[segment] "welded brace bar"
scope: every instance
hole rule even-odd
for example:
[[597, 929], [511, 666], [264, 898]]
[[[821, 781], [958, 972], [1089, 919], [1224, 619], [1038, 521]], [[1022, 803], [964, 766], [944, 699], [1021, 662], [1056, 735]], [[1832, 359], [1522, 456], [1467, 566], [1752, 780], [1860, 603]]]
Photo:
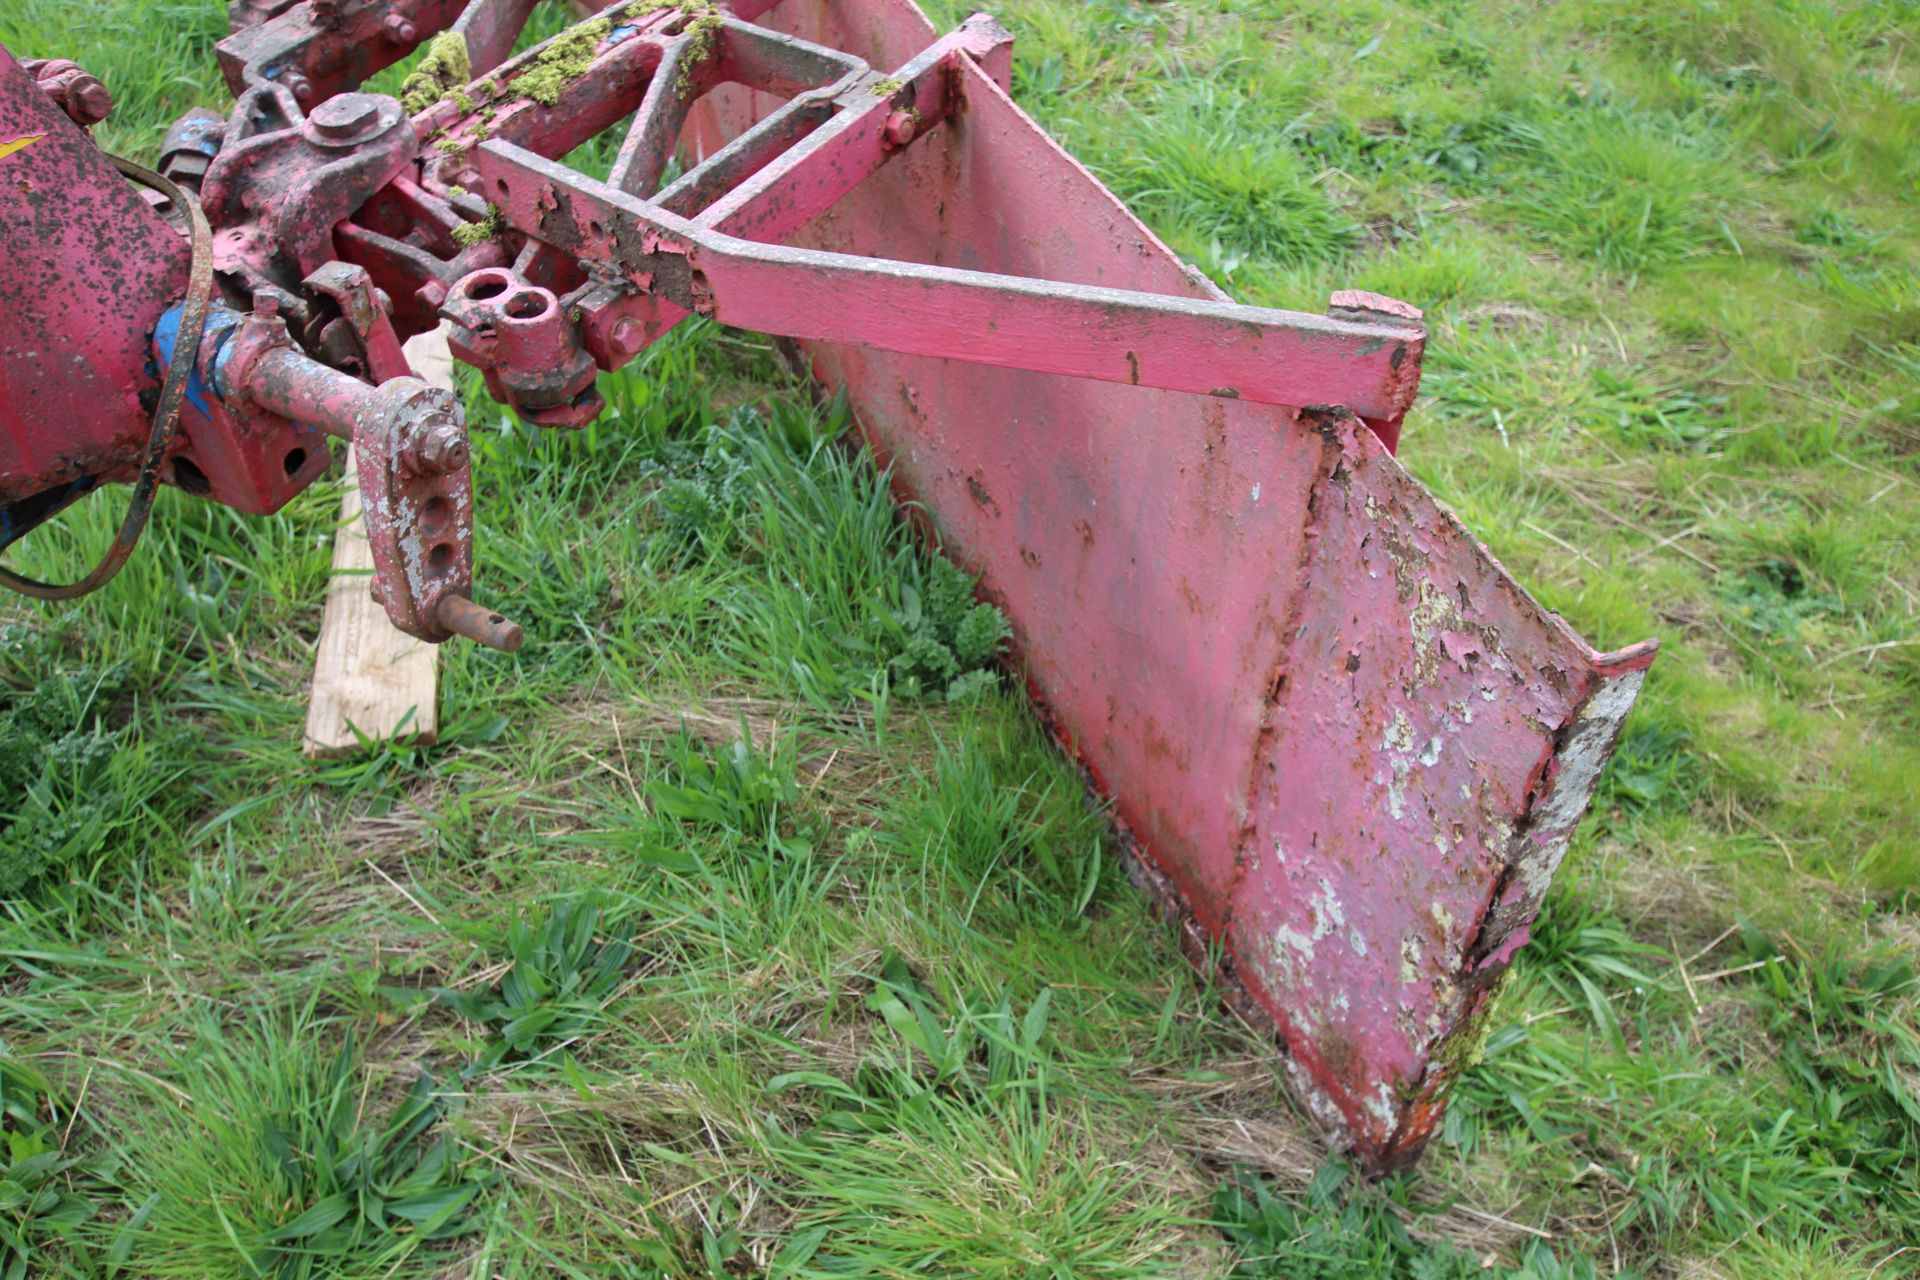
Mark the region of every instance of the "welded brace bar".
[[961, 27], [892, 75], [901, 88], [883, 96], [855, 88], [837, 94], [839, 113], [692, 219], [591, 178], [502, 138], [482, 142], [470, 156], [484, 193], [511, 226], [582, 261], [607, 263], [663, 303], [663, 330], [683, 308], [737, 326], [788, 337], [842, 342], [907, 353], [1288, 406], [1342, 405], [1372, 423], [1398, 424], [1416, 392], [1424, 330], [1417, 320], [1387, 315], [1348, 319], [800, 249], [760, 241], [784, 239], [879, 169], [898, 149], [886, 130], [890, 114], [910, 107], [924, 122], [921, 133], [940, 124], [954, 106], [947, 95], [997, 91], [971, 55], [992, 39], [991, 29]]
[[583, 261], [611, 263], [630, 280], [678, 306], [732, 325], [781, 336], [841, 342], [934, 357], [1290, 406], [1342, 404], [1364, 419], [1397, 423], [1413, 399], [1424, 332], [1417, 324], [1354, 321], [1157, 294], [1084, 286], [762, 244], [699, 225], [509, 143], [489, 141], [473, 157], [488, 196], [512, 226]]

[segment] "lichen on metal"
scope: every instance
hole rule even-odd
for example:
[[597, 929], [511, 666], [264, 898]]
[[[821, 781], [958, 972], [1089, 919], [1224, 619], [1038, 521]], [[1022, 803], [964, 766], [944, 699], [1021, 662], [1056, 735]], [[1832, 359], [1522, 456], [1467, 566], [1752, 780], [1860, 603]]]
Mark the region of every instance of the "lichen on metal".
[[501, 221], [498, 209], [489, 203], [485, 218], [477, 222], [463, 223], [453, 228], [450, 233], [453, 242], [463, 247], [470, 247], [492, 239], [500, 233]]
[[466, 37], [455, 30], [435, 35], [413, 71], [402, 84], [402, 102], [409, 113], [418, 114], [468, 83], [471, 77], [471, 62]]
[[533, 63], [509, 81], [509, 91], [547, 106], [557, 105], [564, 89], [578, 80], [592, 64], [599, 46], [613, 30], [613, 18], [602, 16], [577, 25], [554, 37], [545, 45]]
[[714, 0], [676, 0], [674, 6], [686, 19], [679, 33], [686, 43], [680, 59], [674, 88], [683, 99], [691, 93], [699, 68], [715, 51], [720, 30], [726, 20]]

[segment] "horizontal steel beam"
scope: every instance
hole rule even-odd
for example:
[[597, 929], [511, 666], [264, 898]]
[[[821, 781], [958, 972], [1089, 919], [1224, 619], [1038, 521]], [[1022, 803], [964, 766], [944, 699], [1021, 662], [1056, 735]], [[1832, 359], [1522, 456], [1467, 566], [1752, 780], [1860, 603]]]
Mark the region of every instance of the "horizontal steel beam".
[[[603, 263], [676, 305], [732, 325], [787, 337], [850, 343], [885, 350], [1270, 404], [1345, 407], [1364, 419], [1399, 420], [1416, 394], [1424, 330], [1414, 321], [1363, 322], [1135, 291], [1101, 288], [757, 243], [676, 215], [509, 142], [490, 139], [472, 153], [483, 193], [511, 226], [582, 261]], [[840, 134], [847, 146], [876, 140]]]

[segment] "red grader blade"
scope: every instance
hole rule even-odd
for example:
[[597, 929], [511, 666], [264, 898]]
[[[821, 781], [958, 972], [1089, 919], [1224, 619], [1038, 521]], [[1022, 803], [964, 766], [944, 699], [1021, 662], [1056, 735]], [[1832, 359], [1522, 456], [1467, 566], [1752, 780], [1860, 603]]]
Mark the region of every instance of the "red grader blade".
[[[135, 500], [115, 556], [131, 549], [156, 481], [249, 511], [273, 511], [324, 470], [328, 435], [357, 441], [379, 598], [398, 627], [435, 642], [456, 634], [510, 649], [519, 630], [471, 602], [471, 488], [462, 408], [409, 375], [397, 341], [443, 320], [494, 396], [540, 426], [578, 427], [601, 408], [593, 384], [692, 313], [791, 339], [822, 384], [842, 388], [900, 495], [1013, 621], [1017, 666], [1051, 729], [1111, 804], [1139, 882], [1176, 920], [1191, 959], [1218, 967], [1239, 1008], [1275, 1032], [1306, 1105], [1373, 1169], [1412, 1161], [1432, 1131], [1496, 983], [1521, 945], [1655, 652], [1652, 643], [1601, 655], [1535, 601], [1394, 458], [1426, 336], [1416, 309], [1372, 294], [1336, 293], [1324, 316], [1241, 307], [1191, 270], [1007, 96], [1013, 37], [984, 15], [941, 35], [909, 0], [622, 0], [546, 43], [509, 57], [534, 0], [246, 0], [220, 58], [238, 101], [227, 119], [196, 112], [173, 128], [158, 175], [101, 156], [83, 131], [106, 110], [101, 87], [70, 64], [21, 65], [0, 51], [0, 315], [0, 547], [98, 483], [133, 480]], [[604, 181], [558, 159], [616, 127], [625, 133]], [[425, 44], [403, 103], [357, 86]], [[42, 597], [80, 593], [113, 572], [114, 559], [63, 589], [0, 570], [0, 582]]]

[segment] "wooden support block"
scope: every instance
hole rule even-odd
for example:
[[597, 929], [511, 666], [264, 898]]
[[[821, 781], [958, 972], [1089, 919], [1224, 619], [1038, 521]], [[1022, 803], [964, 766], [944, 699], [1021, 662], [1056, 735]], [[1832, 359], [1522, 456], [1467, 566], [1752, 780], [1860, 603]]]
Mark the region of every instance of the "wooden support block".
[[[373, 556], [363, 527], [353, 451], [349, 448], [346, 464], [347, 481], [315, 664], [303, 752], [310, 758], [332, 758], [356, 751], [362, 738], [377, 741], [401, 737], [430, 744], [437, 737], [437, 647], [398, 631], [368, 593]], [[404, 350], [416, 374], [433, 385], [452, 388], [452, 361], [443, 329], [411, 338]]]

